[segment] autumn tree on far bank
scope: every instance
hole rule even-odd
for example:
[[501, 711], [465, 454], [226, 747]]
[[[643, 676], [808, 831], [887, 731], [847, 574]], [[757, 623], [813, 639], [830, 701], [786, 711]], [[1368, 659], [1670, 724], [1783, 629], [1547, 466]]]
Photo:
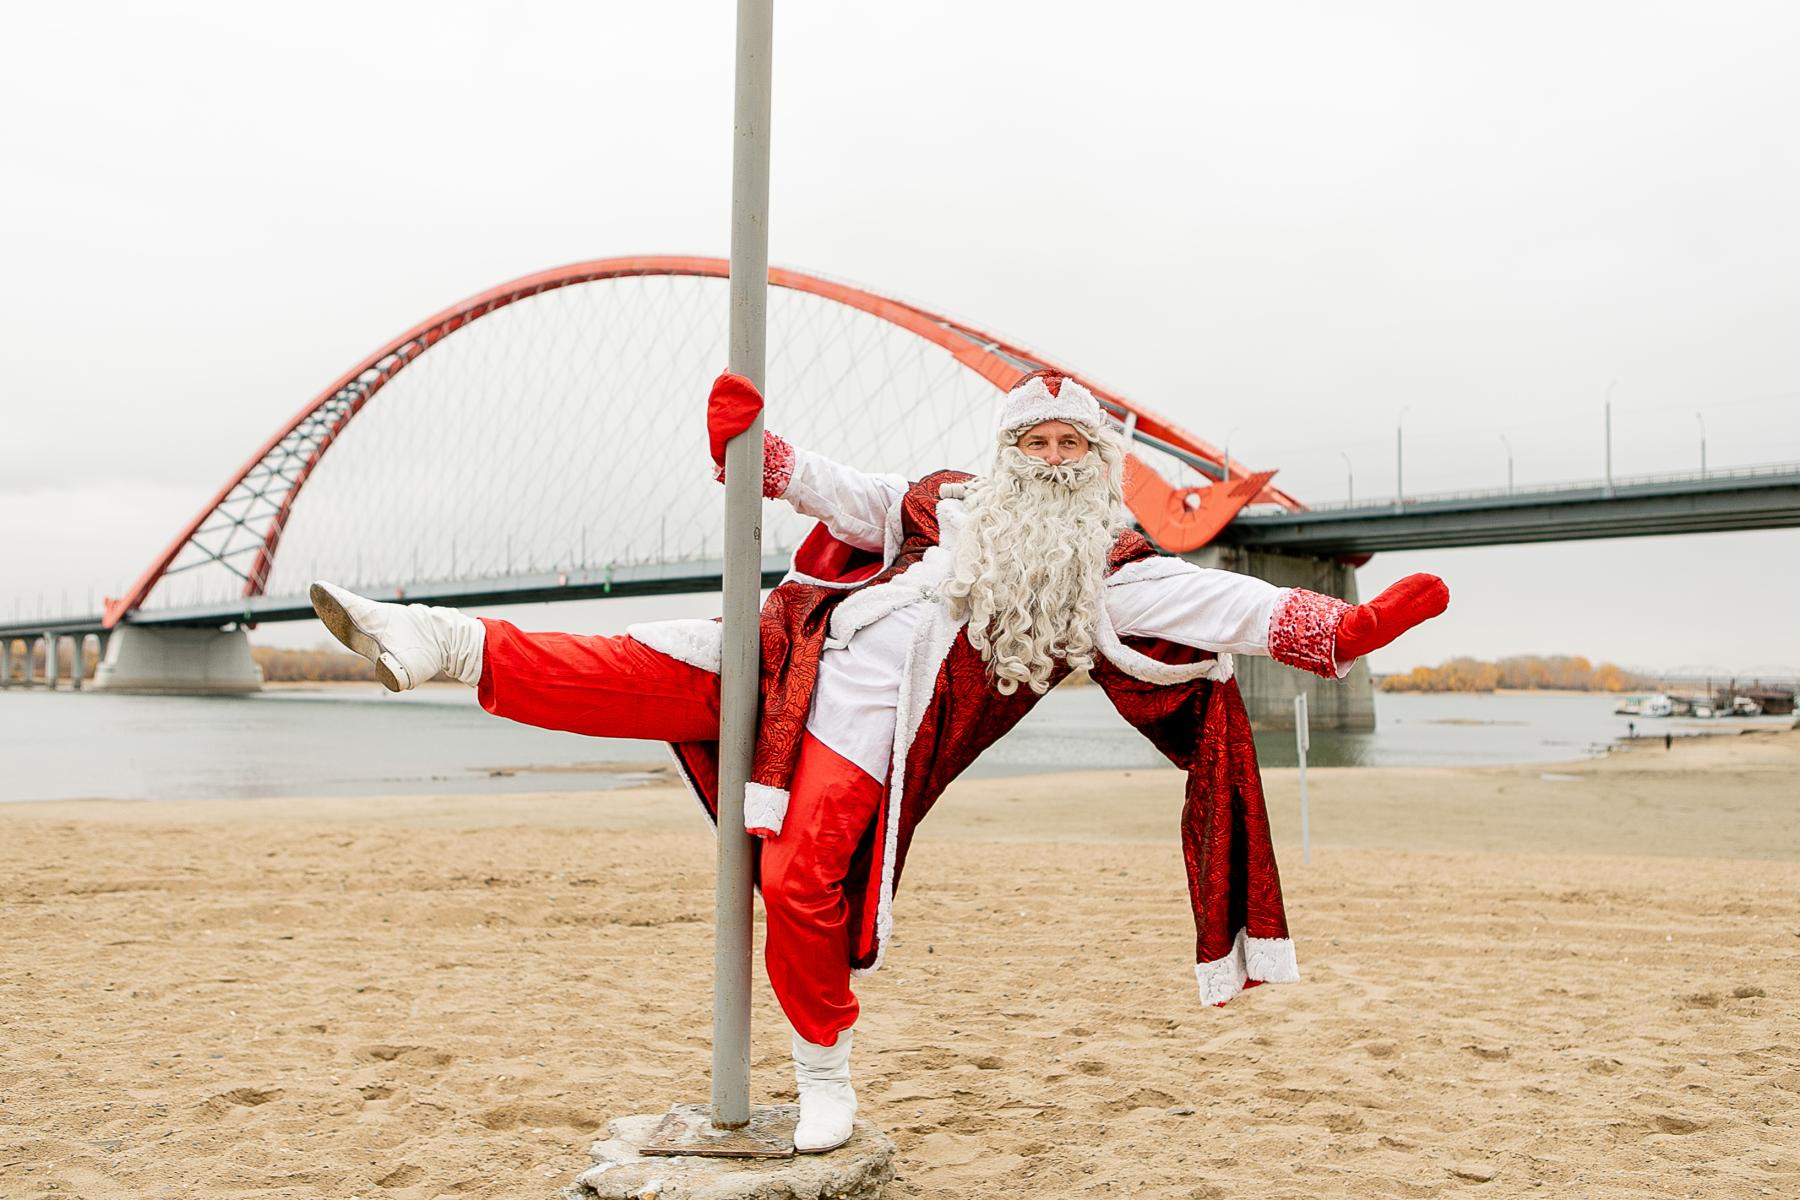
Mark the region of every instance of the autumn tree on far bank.
[[1653, 686], [1653, 681], [1636, 676], [1614, 663], [1593, 664], [1584, 656], [1525, 656], [1507, 657], [1494, 662], [1465, 657], [1454, 658], [1434, 667], [1420, 666], [1407, 673], [1382, 677], [1378, 682], [1383, 692], [1487, 692], [1499, 689], [1622, 692]]

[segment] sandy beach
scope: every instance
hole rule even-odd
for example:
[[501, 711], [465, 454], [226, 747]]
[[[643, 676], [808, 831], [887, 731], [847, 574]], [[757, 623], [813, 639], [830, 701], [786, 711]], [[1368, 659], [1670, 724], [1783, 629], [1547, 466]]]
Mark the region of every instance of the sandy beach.
[[[1303, 983], [1254, 990], [1220, 1010], [1198, 1005], [1176, 827], [1180, 777], [1158, 770], [971, 781], [953, 788], [922, 831], [897, 903], [897, 937], [886, 969], [863, 984], [856, 1067], [862, 1111], [900, 1144], [898, 1198], [981, 1195], [1181, 1197], [1800, 1196], [1800, 733], [1660, 743], [1582, 764], [1454, 770], [1312, 770], [1312, 863], [1300, 862], [1297, 773], [1266, 773]], [[604, 793], [153, 803], [67, 802], [0, 806], [0, 1197], [549, 1197], [574, 1178], [607, 1118], [705, 1098], [709, 1057], [711, 840], [685, 792], [659, 785]], [[760, 980], [755, 990], [755, 1099], [791, 1099], [784, 1022]]]

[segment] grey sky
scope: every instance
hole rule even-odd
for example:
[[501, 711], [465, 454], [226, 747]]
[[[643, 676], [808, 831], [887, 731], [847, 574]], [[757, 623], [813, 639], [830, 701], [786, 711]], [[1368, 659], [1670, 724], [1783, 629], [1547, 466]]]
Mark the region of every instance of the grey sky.
[[[1409, 492], [1503, 485], [1509, 437], [1520, 484], [1599, 475], [1602, 399], [1614, 383], [1615, 468], [1621, 475], [1697, 466], [1701, 413], [1712, 466], [1800, 459], [1800, 75], [1793, 67], [1800, 11], [1785, 4], [1231, 5], [849, 5], [784, 1], [778, 6], [771, 257], [955, 312], [1058, 357], [1231, 448], [1303, 499], [1342, 499], [1349, 457], [1359, 495], [1392, 494], [1394, 421], [1404, 406]], [[493, 283], [571, 260], [634, 252], [726, 252], [732, 5], [494, 5], [8, 5], [2, 13], [0, 300], [0, 610], [118, 590], [285, 417], [362, 355], [430, 312]], [[1376, 659], [1387, 670], [1461, 653], [1576, 652], [1650, 665], [1800, 663], [1790, 614], [1800, 572], [1800, 531], [1380, 556], [1360, 575], [1365, 596], [1407, 570], [1436, 569], [1452, 582], [1453, 612]], [[624, 606], [533, 611], [534, 624], [617, 628]], [[292, 625], [271, 636], [310, 643], [315, 633]]]

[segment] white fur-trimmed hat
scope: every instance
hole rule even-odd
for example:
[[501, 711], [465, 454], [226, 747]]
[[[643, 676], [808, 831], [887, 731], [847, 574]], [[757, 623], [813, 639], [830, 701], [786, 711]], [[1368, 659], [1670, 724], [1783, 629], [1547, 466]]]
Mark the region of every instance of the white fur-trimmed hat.
[[1000, 415], [999, 431], [1002, 436], [1010, 437], [1043, 422], [1059, 420], [1097, 430], [1105, 428], [1106, 418], [1101, 406], [1091, 391], [1080, 383], [1054, 371], [1040, 371], [1025, 377], [1006, 395]]

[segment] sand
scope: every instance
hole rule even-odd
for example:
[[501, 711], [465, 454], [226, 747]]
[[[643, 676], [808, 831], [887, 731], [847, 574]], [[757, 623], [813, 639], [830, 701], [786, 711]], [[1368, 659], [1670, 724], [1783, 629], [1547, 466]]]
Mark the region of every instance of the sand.
[[[1267, 772], [1304, 982], [1254, 990], [1220, 1010], [1199, 1007], [1175, 826], [1180, 778], [1162, 770], [974, 781], [955, 787], [923, 830], [901, 893], [890, 965], [863, 985], [856, 1068], [863, 1110], [901, 1145], [896, 1197], [1800, 1196], [1800, 733], [1687, 741], [1554, 768], [1312, 771], [1313, 862], [1299, 860], [1296, 772]], [[137, 804], [78, 802], [0, 806], [0, 1197], [550, 1197], [577, 1173], [606, 1118], [705, 1098], [709, 1057], [711, 842], [686, 794], [663, 785], [618, 793]], [[789, 1100], [784, 1025], [760, 977], [755, 992], [754, 1098]]]

